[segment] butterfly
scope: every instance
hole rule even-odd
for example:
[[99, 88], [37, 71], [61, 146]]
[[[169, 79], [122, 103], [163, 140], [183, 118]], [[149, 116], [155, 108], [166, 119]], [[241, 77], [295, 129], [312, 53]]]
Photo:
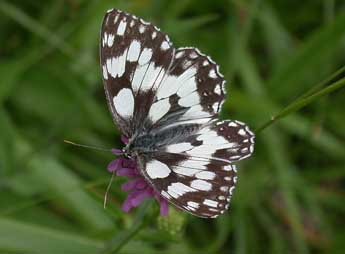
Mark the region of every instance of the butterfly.
[[219, 120], [218, 117], [226, 96], [224, 76], [219, 72], [219, 66], [209, 57], [192, 47], [174, 48], [167, 35], [155, 26], [135, 16], [113, 8], [107, 12], [104, 18], [101, 31], [100, 60], [107, 103], [115, 123], [128, 140], [123, 150], [124, 155], [135, 160], [141, 174], [157, 193], [177, 207], [199, 217], [216, 217], [227, 210], [237, 181], [235, 162], [247, 158], [254, 152], [254, 135], [244, 123], [234, 120]]

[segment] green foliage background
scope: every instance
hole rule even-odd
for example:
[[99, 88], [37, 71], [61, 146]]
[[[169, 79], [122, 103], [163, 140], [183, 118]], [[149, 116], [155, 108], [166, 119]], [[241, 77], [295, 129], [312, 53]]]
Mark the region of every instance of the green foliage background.
[[[145, 253], [149, 254], [160, 253], [344, 253], [345, 245], [345, 163], [345, 94], [343, 90], [322, 93], [313, 103], [296, 101], [298, 97], [311, 89], [323, 89], [323, 81], [345, 64], [345, 2], [340, 0], [269, 0], [265, 1], [217, 0], [210, 1], [188, 0], [136, 0], [130, 1], [102, 0], [50, 0], [44, 1], [0, 0], [0, 253]], [[172, 209], [169, 218], [159, 218], [157, 204], [151, 202], [128, 214], [123, 213], [120, 208], [125, 196], [119, 189], [124, 179], [116, 178], [111, 190], [111, 200], [106, 210], [103, 209], [103, 196], [110, 177], [106, 170], [107, 163], [114, 158], [111, 154], [71, 147], [63, 143], [64, 139], [107, 147], [120, 147], [119, 133], [113, 125], [104, 97], [98, 57], [99, 30], [104, 13], [114, 7], [128, 11], [156, 24], [169, 34], [175, 46], [195, 46], [218, 62], [227, 80], [228, 97], [222, 113], [223, 118], [238, 119], [257, 129], [288, 104], [295, 102], [300, 106], [309, 105], [297, 112], [292, 109], [287, 110], [285, 118], [257, 133], [255, 153], [252, 158], [240, 163], [239, 180], [229, 213], [214, 220], [203, 220]], [[342, 72], [327, 84], [344, 76]]]

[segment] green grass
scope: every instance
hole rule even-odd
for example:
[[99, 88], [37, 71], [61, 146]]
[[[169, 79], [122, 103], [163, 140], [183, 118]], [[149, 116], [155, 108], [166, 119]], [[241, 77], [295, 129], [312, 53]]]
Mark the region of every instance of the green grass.
[[[182, 254], [199, 253], [342, 253], [345, 247], [345, 190], [345, 140], [344, 93], [345, 5], [341, 0], [292, 1], [228, 0], [210, 1], [182, 0], [176, 1], [160, 0], [104, 1], [88, 0], [59, 1], [55, 0], [37, 1], [1, 0], [0, 5], [0, 238], [0, 253], [178, 253]], [[102, 86], [98, 52], [99, 30], [104, 13], [111, 7], [120, 8], [154, 23], [169, 34], [175, 46], [195, 46], [218, 62], [227, 80], [228, 97], [222, 112], [222, 118], [237, 119], [248, 123], [257, 133], [255, 153], [249, 160], [239, 163], [239, 181], [231, 206], [230, 212], [216, 220], [203, 220], [172, 209], [168, 218], [160, 218], [157, 204], [150, 202], [128, 214], [122, 212], [120, 207], [126, 195], [119, 190], [124, 179], [116, 178], [111, 188], [110, 199], [107, 208], [103, 210], [103, 198], [110, 176], [106, 170], [107, 163], [113, 158], [111, 154], [72, 147], [63, 143], [64, 139], [105, 147], [120, 147], [119, 131], [114, 126], [106, 104]]]

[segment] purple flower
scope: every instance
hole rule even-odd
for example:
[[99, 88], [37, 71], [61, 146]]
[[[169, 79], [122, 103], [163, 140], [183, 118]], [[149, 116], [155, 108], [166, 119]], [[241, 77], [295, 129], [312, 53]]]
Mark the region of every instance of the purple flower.
[[[108, 171], [112, 173], [115, 172], [117, 176], [125, 176], [129, 178], [127, 182], [122, 185], [122, 191], [128, 192], [128, 195], [122, 206], [123, 211], [128, 212], [133, 208], [139, 206], [145, 199], [150, 198], [155, 198], [160, 205], [160, 214], [165, 217], [168, 213], [168, 201], [163, 198], [159, 193], [160, 192], [155, 191], [140, 173], [137, 167], [136, 161], [133, 159], [129, 159], [122, 157], [120, 157], [109, 163], [108, 167]], [[118, 149], [112, 149], [112, 152], [117, 155], [123, 155], [122, 151]], [[126, 145], [128, 142], [128, 138], [122, 135], [121, 139]]]

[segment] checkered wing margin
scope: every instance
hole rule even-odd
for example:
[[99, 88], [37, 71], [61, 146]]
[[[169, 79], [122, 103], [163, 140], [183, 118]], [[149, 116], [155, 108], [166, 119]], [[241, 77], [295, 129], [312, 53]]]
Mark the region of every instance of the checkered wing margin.
[[104, 19], [101, 34], [101, 42], [100, 46], [101, 64], [106, 95], [110, 110], [117, 125], [126, 136], [131, 137], [143, 130], [150, 130], [183, 123], [194, 123], [203, 124], [215, 118], [220, 110], [225, 97], [224, 80], [218, 69], [218, 65], [209, 58], [193, 48], [184, 48], [174, 49], [167, 35], [159, 31], [157, 27], [134, 16], [115, 9], [108, 12]]
[[178, 207], [200, 217], [216, 217], [224, 212], [229, 206], [230, 200], [237, 180], [234, 162], [248, 157], [252, 154], [254, 147], [254, 134], [249, 130], [247, 126], [240, 122], [227, 120], [213, 122], [206, 125], [183, 140], [174, 142], [160, 149], [161, 151], [150, 156], [140, 157], [139, 165], [143, 172], [146, 178], [161, 195]]

